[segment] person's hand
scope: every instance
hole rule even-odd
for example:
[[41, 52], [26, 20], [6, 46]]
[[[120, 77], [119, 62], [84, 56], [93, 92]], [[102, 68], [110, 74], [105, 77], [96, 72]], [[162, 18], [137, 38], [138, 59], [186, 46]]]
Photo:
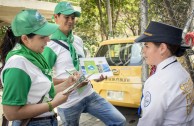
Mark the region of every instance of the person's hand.
[[94, 81], [99, 82], [105, 80], [103, 79], [107, 79], [107, 76], [103, 76], [101, 73], [101, 75], [98, 79], [94, 79]]
[[[80, 88], [88, 84], [89, 80], [87, 79], [86, 79], [80, 83], [78, 87], [77, 85], [77, 88]], [[78, 72], [73, 73], [74, 76], [76, 76], [76, 79], [77, 77], [79, 81], [80, 77], [82, 77], [80, 73]]]
[[67, 101], [68, 97], [70, 93], [71, 92], [64, 94], [62, 93], [64, 92], [60, 92], [56, 94], [54, 98], [51, 102], [52, 102], [52, 106], [55, 107], [56, 107], [61, 104]]
[[65, 87], [68, 87], [74, 84], [77, 80], [77, 76], [72, 75], [68, 77], [65, 81]]
[[72, 74], [77, 78], [80, 78], [81, 74], [77, 71]]

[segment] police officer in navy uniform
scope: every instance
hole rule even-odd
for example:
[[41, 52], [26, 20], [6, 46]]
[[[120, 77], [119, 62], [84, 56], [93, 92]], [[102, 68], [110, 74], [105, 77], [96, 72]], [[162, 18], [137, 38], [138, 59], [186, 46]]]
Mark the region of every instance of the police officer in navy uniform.
[[144, 43], [143, 52], [143, 56], [145, 60], [148, 65], [155, 65], [156, 69], [155, 73], [146, 80], [143, 91], [143, 97], [141, 103], [141, 110], [142, 108], [141, 118], [139, 119], [138, 126], [194, 126], [193, 121], [194, 120], [193, 99], [192, 95], [193, 91], [193, 82], [192, 82], [189, 74], [181, 65], [177, 60], [176, 57], [180, 57], [184, 54], [185, 50], [181, 45], [182, 37], [181, 39], [182, 33], [182, 29], [172, 26], [158, 22], [151, 21], [144, 33], [134, 41], [138, 42], [136, 43], [142, 42]]

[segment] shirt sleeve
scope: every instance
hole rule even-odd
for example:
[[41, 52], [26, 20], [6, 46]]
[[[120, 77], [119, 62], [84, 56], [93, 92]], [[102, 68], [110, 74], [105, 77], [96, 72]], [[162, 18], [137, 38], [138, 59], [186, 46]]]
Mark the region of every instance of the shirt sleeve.
[[148, 83], [144, 84], [156, 83], [149, 86], [149, 84], [147, 88], [146, 85], [143, 92], [143, 98], [141, 102], [142, 112], [142, 117], [139, 119], [138, 126], [145, 126], [145, 123], [148, 126], [158, 126], [162, 125], [164, 119], [166, 108], [167, 110], [167, 95], [166, 91], [164, 87], [165, 87], [162, 81], [157, 80], [153, 80]]
[[4, 69], [3, 76], [3, 84], [4, 84], [2, 100], [2, 104], [7, 105], [25, 105], [27, 101], [28, 92], [29, 92], [31, 85], [31, 80], [28, 74], [22, 70], [18, 68], [9, 68], [5, 70]]

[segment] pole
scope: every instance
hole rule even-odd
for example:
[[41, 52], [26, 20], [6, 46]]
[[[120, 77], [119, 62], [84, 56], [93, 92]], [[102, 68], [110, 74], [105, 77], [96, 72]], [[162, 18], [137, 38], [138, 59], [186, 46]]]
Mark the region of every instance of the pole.
[[[141, 6], [140, 4], [141, 12], [141, 33], [142, 35], [145, 30], [147, 25], [148, 19], [148, 8], [147, 4], [148, 6], [147, 0], [141, 0]], [[145, 61], [146, 60], [143, 60], [142, 69], [142, 79], [143, 85], [146, 80], [147, 80], [148, 76], [148, 66]]]

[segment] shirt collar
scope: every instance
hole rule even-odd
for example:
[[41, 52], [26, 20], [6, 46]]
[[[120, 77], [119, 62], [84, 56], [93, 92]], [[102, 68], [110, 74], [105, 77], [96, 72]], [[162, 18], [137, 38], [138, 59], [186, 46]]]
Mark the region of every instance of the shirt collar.
[[157, 65], [157, 67], [156, 72], [157, 72], [161, 70], [167, 65], [172, 62], [176, 60], [176, 57], [174, 56], [172, 56], [168, 58], [163, 61]]

